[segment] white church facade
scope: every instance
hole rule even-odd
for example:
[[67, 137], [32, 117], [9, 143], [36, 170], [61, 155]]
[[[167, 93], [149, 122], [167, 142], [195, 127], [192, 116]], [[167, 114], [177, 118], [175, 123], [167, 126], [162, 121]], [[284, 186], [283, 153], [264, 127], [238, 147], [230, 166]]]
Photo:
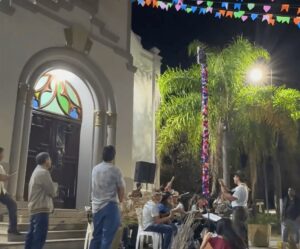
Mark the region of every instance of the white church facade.
[[116, 164], [122, 171], [128, 183], [128, 188], [132, 189], [135, 161], [141, 160], [155, 162], [155, 112], [159, 99], [156, 80], [160, 73], [161, 58], [157, 49], [147, 51], [142, 48], [140, 39], [131, 32], [131, 11], [130, 0], [1, 0], [0, 5], [0, 75], [0, 147], [5, 148], [6, 159], [4, 165], [9, 173], [16, 173], [9, 182], [7, 191], [19, 201], [26, 201], [29, 178], [35, 166], [34, 156], [41, 151], [49, 151], [53, 160], [52, 178], [60, 185], [59, 197], [56, 201], [56, 206], [62, 208], [80, 208], [89, 204], [90, 178], [92, 167], [100, 162], [102, 149], [106, 145], [115, 145], [117, 151]]

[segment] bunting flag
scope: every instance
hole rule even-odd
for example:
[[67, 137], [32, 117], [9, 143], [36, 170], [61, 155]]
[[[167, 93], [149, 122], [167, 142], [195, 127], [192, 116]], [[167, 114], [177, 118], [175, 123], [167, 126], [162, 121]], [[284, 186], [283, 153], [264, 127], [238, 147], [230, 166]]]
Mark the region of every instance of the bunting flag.
[[281, 12], [285, 12], [283, 11], [288, 12], [289, 10], [290, 5], [288, 4], [282, 4], [281, 7]]
[[[241, 19], [242, 22], [246, 22], [248, 20], [254, 21], [259, 20], [273, 26], [277, 23], [282, 24], [287, 24], [294, 23], [300, 30], [300, 7], [297, 7], [290, 4], [281, 4], [279, 8], [276, 13], [270, 13], [272, 6], [259, 3], [243, 3], [243, 1], [237, 2], [216, 2], [209, 0], [194, 0], [196, 5], [185, 4], [183, 0], [129, 0], [133, 3], [137, 3], [138, 6], [147, 7], [159, 8], [167, 11], [171, 8], [174, 8], [178, 11], [183, 11], [189, 14], [191, 13], [195, 13], [203, 15], [212, 14], [215, 18], [219, 19], [226, 18], [230, 18]], [[258, 6], [263, 6], [262, 10], [260, 12]], [[256, 12], [250, 12], [254, 10]], [[295, 13], [293, 17], [292, 13]]]
[[248, 4], [247, 5], [248, 9], [251, 10], [255, 7], [255, 4], [254, 3], [250, 3]]

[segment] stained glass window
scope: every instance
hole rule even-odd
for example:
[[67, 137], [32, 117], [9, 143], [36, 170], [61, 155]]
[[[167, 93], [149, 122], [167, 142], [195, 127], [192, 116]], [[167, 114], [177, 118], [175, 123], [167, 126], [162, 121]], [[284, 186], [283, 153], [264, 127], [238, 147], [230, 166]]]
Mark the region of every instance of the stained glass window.
[[82, 108], [80, 99], [78, 94], [72, 85], [67, 80], [63, 80], [56, 77], [50, 73], [45, 73], [39, 80], [35, 86], [34, 91], [34, 95], [32, 105], [34, 109], [39, 110], [45, 111], [65, 116], [77, 120], [81, 120], [82, 116]]

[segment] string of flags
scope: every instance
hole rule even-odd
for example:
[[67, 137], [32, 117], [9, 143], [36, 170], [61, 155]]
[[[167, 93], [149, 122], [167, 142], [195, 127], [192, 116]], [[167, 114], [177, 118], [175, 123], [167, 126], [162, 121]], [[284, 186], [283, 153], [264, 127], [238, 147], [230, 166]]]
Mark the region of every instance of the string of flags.
[[[260, 20], [273, 26], [277, 23], [282, 24], [289, 24], [293, 23], [295, 25], [300, 29], [300, 6], [294, 6], [294, 5], [285, 3], [281, 4], [271, 4], [235, 2], [227, 2], [229, 1], [220, 2], [208, 0], [194, 0], [192, 4], [187, 4], [182, 0], [163, 1], [155, 0], [131, 0], [132, 3], [136, 3], [140, 6], [151, 6], [154, 8], [159, 8], [166, 11], [173, 8], [177, 11], [183, 11], [189, 14], [192, 13], [203, 15], [209, 14], [213, 15], [216, 19], [227, 18], [233, 18], [242, 20], [244, 22], [248, 20], [253, 20], [251, 21]], [[273, 2], [276, 0], [269, 0]]]

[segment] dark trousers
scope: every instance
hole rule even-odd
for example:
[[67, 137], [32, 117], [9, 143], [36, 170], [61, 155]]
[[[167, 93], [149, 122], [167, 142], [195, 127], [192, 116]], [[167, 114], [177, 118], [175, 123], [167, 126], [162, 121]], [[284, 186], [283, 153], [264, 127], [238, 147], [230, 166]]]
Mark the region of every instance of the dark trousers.
[[41, 213], [33, 215], [32, 215], [30, 219], [30, 225], [25, 244], [25, 249], [42, 249], [46, 241], [48, 230], [49, 218], [49, 214], [47, 213]]
[[243, 207], [234, 207], [233, 210], [233, 223], [235, 230], [240, 237], [244, 240], [247, 246], [248, 246], [248, 229], [247, 225], [248, 213], [247, 208]]
[[91, 242], [90, 247], [89, 249], [110, 249], [115, 235], [120, 225], [120, 214], [119, 209], [117, 205], [117, 203], [111, 202], [108, 204], [94, 215], [93, 218], [93, 223], [94, 227], [93, 238]]
[[[137, 235], [138, 231], [138, 225], [136, 224], [129, 224], [128, 226], [124, 228], [123, 233], [122, 242], [123, 240], [123, 246], [127, 249], [134, 249], [136, 244]], [[131, 235], [129, 238], [130, 231], [132, 231]]]
[[177, 227], [173, 224], [168, 225], [166, 224], [154, 224], [149, 226], [144, 230], [147, 231], [154, 232], [162, 234], [163, 238], [163, 244], [162, 249], [169, 249], [171, 245], [172, 236], [176, 234], [177, 232]]
[[4, 204], [7, 207], [9, 215], [9, 227], [8, 232], [16, 232], [17, 230], [17, 205], [15, 201], [11, 198], [9, 194], [0, 194], [0, 203]]

